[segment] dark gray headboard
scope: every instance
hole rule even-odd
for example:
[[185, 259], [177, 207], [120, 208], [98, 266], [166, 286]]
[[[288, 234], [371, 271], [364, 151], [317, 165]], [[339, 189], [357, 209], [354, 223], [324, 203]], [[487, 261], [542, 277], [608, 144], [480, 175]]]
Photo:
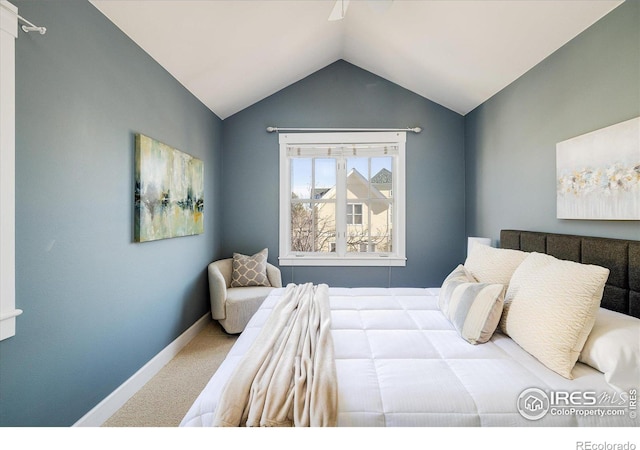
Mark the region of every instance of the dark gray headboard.
[[515, 230], [502, 230], [500, 236], [500, 247], [531, 252], [545, 253], [560, 259], [569, 260], [586, 264], [593, 264], [608, 268], [610, 272], [604, 292], [601, 306], [605, 308], [640, 318], [640, 241], [604, 238]]

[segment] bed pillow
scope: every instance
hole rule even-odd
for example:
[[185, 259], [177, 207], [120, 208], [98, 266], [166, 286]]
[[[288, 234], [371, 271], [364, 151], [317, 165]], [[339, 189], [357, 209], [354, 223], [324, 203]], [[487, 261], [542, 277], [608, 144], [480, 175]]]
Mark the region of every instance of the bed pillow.
[[613, 387], [620, 391], [627, 391], [640, 388], [640, 319], [602, 308], [599, 308], [593, 328], [587, 339], [578, 360], [604, 373], [605, 380]]
[[230, 287], [268, 286], [271, 286], [267, 276], [267, 267], [268, 249], [265, 249], [251, 256], [247, 256], [242, 254], [236, 253], [233, 254], [232, 277]]
[[479, 344], [487, 342], [495, 331], [501, 316], [504, 296], [504, 284], [478, 283], [463, 265], [459, 265], [444, 281], [439, 294], [439, 307], [445, 316], [453, 325], [461, 337], [471, 344]]
[[472, 248], [470, 253], [465, 261], [464, 266], [479, 282], [486, 283], [500, 283], [507, 286], [512, 276], [516, 269], [527, 256], [529, 253], [518, 250], [495, 248], [482, 244], [476, 243]]
[[560, 260], [548, 255], [532, 252], [517, 269], [506, 294], [508, 305], [503, 315], [502, 330], [524, 349], [550, 369], [571, 380], [571, 372], [576, 362], [595, 321], [595, 317], [601, 301], [605, 283], [609, 274], [609, 270], [598, 266]]
[[438, 305], [440, 310], [446, 315], [448, 307], [449, 299], [451, 296], [451, 292], [457, 285], [457, 283], [462, 283], [472, 281], [476, 281], [471, 274], [467, 271], [463, 265], [458, 265], [445, 279], [442, 284], [439, 294]]

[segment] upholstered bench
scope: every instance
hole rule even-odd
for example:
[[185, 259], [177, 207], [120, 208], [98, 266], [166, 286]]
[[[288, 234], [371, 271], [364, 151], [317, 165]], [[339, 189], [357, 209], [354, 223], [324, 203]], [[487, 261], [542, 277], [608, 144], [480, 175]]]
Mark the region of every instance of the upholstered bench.
[[265, 256], [266, 274], [269, 286], [252, 286], [232, 287], [233, 258], [224, 259], [212, 262], [208, 267], [208, 274], [210, 294], [211, 312], [213, 319], [217, 320], [228, 334], [233, 334], [241, 333], [250, 319], [255, 313], [269, 293], [275, 288], [282, 287], [281, 273], [278, 268], [266, 262]]

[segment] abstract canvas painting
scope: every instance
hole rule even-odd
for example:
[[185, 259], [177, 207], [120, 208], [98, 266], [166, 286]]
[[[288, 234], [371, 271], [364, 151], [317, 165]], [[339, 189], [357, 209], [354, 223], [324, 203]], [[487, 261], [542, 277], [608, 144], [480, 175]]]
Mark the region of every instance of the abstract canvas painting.
[[556, 145], [557, 177], [557, 217], [561, 219], [630, 220], [640, 220], [640, 117], [639, 117], [561, 142]]
[[136, 134], [135, 157], [135, 210], [134, 241], [142, 242], [204, 233], [203, 213], [204, 207], [204, 166], [202, 161], [156, 140], [141, 134]]

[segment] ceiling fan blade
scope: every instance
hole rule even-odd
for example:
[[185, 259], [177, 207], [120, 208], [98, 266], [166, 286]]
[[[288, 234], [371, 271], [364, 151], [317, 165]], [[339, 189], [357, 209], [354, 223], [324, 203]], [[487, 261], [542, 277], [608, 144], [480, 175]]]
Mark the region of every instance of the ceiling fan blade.
[[330, 21], [342, 20], [345, 16], [350, 0], [337, 0], [330, 15], [328, 19]]

